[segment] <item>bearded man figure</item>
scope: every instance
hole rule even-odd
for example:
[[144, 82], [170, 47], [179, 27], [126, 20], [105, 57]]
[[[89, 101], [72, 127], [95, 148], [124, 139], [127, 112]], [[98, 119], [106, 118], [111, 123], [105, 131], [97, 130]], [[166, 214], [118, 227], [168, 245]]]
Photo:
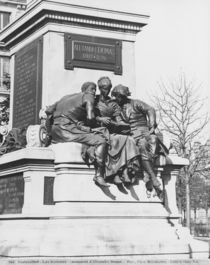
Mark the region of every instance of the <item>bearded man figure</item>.
[[105, 186], [110, 186], [105, 182], [104, 169], [107, 150], [107, 142], [104, 136], [96, 132], [92, 131], [91, 127], [95, 120], [94, 111], [94, 105], [96, 89], [96, 84], [92, 82], [87, 82], [82, 85], [81, 91], [83, 92], [67, 95], [63, 97], [45, 110], [48, 118], [47, 121], [51, 120], [51, 127], [50, 134], [52, 143], [75, 142], [88, 145], [94, 147], [95, 168], [96, 172], [94, 180], [98, 185]]
[[113, 89], [112, 94], [118, 104], [121, 108], [121, 115], [124, 121], [130, 124], [131, 132], [132, 137], [135, 139], [136, 144], [139, 148], [140, 152], [141, 163], [143, 170], [148, 174], [150, 181], [146, 182], [146, 187], [148, 191], [152, 191], [153, 186], [159, 198], [163, 196], [163, 192], [161, 188], [161, 184], [157, 178], [154, 171], [153, 166], [157, 145], [157, 138], [155, 134], [155, 128], [157, 127], [156, 120], [156, 114], [154, 108], [150, 106], [141, 100], [131, 99], [129, 97], [131, 94], [128, 87], [122, 85], [118, 85]]

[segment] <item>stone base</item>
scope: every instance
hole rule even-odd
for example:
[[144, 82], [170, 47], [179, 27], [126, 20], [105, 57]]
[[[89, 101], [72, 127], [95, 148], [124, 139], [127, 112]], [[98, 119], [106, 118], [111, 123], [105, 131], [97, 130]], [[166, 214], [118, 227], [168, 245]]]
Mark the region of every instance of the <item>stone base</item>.
[[[21, 214], [0, 215], [0, 255], [15, 257], [66, 257], [88, 259], [96, 258], [101, 260], [108, 259], [149, 259], [168, 259], [209, 258], [209, 248], [208, 243], [194, 240], [187, 230], [178, 225], [179, 217], [176, 210], [175, 195], [175, 174], [163, 179], [164, 184], [168, 197], [169, 207], [164, 207], [162, 202], [156, 197], [147, 198], [144, 182], [140, 180], [139, 184], [130, 189], [119, 190], [114, 184], [104, 190], [93, 183], [94, 170], [85, 166], [81, 159], [80, 152], [81, 145], [71, 143], [55, 145], [51, 148], [28, 148], [11, 153], [1, 157], [0, 162], [1, 166], [0, 177], [8, 177], [16, 172], [22, 172], [24, 180], [24, 202]], [[44, 204], [45, 177], [54, 178], [53, 195], [55, 205], [48, 205]], [[173, 201], [169, 202], [173, 195]]]
[[203, 242], [191, 239], [180, 239], [175, 228], [164, 218], [119, 218], [78, 218], [60, 219], [38, 220], [14, 220], [0, 221], [0, 231], [1, 235], [0, 242], [0, 254], [4, 256], [23, 257], [35, 257], [39, 256], [50, 257], [95, 258], [103, 259], [107, 258], [158, 259], [171, 259], [208, 258], [208, 244]]

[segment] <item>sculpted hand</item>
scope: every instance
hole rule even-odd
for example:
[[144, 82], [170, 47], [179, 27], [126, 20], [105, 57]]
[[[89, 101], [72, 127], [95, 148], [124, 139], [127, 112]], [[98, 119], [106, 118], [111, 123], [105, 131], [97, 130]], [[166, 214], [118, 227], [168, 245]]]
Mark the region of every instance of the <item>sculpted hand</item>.
[[107, 117], [100, 117], [99, 121], [104, 124], [107, 125], [109, 125], [111, 122], [111, 118]]

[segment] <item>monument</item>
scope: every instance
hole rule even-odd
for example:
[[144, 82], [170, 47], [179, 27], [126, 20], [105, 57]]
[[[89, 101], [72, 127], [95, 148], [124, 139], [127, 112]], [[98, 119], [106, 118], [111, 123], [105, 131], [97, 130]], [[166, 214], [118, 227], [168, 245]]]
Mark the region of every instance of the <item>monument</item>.
[[133, 187], [126, 194], [121, 192], [113, 185], [106, 191], [93, 184], [93, 168], [85, 165], [81, 157], [81, 145], [77, 143], [65, 143], [52, 145], [48, 147], [43, 146], [45, 132], [39, 121], [39, 109], [53, 103], [64, 95], [77, 92], [83, 82], [96, 81], [101, 76], [109, 76], [114, 84], [123, 83], [135, 90], [135, 35], [147, 24], [149, 16], [145, 15], [78, 5], [71, 1], [40, 0], [32, 2], [21, 17], [1, 31], [0, 40], [10, 52], [12, 69], [11, 103], [13, 111], [10, 118], [11, 127], [28, 127], [27, 137], [28, 143], [26, 148], [3, 155], [0, 159], [0, 234], [0, 254], [6, 256], [23, 256], [66, 257], [86, 260], [95, 258], [99, 260], [120, 259], [128, 260], [148, 259], [207, 258], [209, 250], [206, 243], [194, 240], [187, 229], [178, 224], [180, 217], [177, 209], [175, 185], [179, 170], [189, 162], [171, 153], [166, 159], [160, 160], [156, 166], [157, 173], [166, 193], [165, 202], [160, 201], [157, 197], [147, 198], [143, 182]]

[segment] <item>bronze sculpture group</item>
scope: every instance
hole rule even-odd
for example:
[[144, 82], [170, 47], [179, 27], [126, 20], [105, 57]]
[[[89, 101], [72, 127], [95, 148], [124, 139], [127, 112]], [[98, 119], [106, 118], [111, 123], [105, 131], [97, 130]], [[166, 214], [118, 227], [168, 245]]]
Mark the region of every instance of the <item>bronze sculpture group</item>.
[[[146, 172], [148, 176], [148, 181], [146, 181], [146, 188], [150, 192], [154, 189], [160, 198], [162, 194], [161, 184], [157, 178], [153, 168], [155, 159], [157, 152], [157, 138], [155, 134], [156, 122], [156, 116], [154, 108], [140, 100], [129, 99], [130, 92], [128, 87], [121, 85], [114, 87], [111, 93], [112, 84], [109, 77], [101, 77], [98, 81], [98, 87], [100, 94], [96, 96], [96, 84], [92, 82], [87, 82], [82, 85], [80, 93], [67, 95], [46, 109], [48, 131], [52, 143], [69, 142], [76, 142], [82, 144], [82, 157], [87, 164], [93, 163], [95, 170], [94, 182], [101, 187], [109, 187], [111, 183], [118, 185], [125, 185], [126, 187], [137, 184], [141, 176], [142, 170]], [[112, 97], [109, 96], [110, 92]]]

